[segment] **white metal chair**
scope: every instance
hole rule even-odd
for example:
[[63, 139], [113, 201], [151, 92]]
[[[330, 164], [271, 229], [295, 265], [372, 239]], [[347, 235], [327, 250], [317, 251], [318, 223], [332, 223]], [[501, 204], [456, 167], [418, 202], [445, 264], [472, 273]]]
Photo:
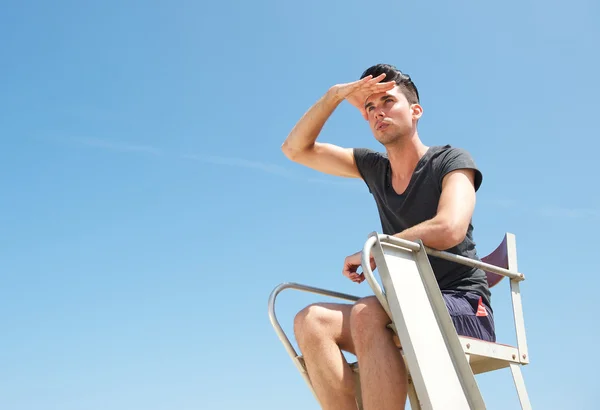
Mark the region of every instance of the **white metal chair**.
[[[421, 242], [407, 241], [391, 236], [372, 233], [364, 245], [362, 265], [363, 272], [374, 293], [391, 319], [390, 327], [398, 337], [409, 374], [409, 398], [412, 410], [421, 409], [485, 409], [485, 404], [474, 377], [478, 374], [510, 367], [522, 409], [531, 409], [520, 367], [529, 363], [519, 283], [524, 280], [524, 275], [518, 272], [515, 235], [507, 233], [502, 242], [492, 253], [478, 261], [425, 247]], [[483, 269], [486, 273], [490, 288], [498, 284], [505, 276], [510, 278], [510, 287], [517, 340], [517, 347], [457, 335], [429, 262], [428, 255]], [[269, 316], [274, 329], [311, 390], [311, 384], [302, 356], [298, 355], [278, 322], [275, 312], [275, 299], [283, 289], [295, 289], [354, 302], [360, 297], [294, 283], [282, 283], [273, 290], [269, 299]], [[356, 375], [358, 408], [362, 408], [360, 389], [360, 373], [358, 363], [352, 363], [352, 367]], [[369, 263], [371, 253], [375, 260], [384, 291], [375, 279]]]

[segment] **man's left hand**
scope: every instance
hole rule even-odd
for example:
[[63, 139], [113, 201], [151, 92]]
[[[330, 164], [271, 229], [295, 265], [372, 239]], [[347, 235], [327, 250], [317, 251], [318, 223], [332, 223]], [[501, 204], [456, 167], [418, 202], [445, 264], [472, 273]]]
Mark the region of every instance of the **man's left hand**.
[[[347, 277], [354, 282], [359, 283], [364, 282], [365, 278], [363, 273], [357, 273], [358, 268], [361, 266], [362, 254], [362, 250], [356, 253], [345, 258], [343, 270], [343, 275]], [[376, 266], [373, 256], [371, 256], [370, 261], [371, 269], [374, 270]]]

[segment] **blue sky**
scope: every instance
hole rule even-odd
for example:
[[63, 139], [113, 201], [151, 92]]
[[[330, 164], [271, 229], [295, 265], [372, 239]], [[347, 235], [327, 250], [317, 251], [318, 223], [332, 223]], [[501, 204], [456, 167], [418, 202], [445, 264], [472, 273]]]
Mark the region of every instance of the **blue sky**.
[[[0, 321], [0, 408], [13, 410], [54, 409], [314, 409], [318, 407], [267, 320], [267, 298], [280, 282], [293, 281], [364, 296], [371, 293], [366, 283], [357, 286], [340, 275], [344, 257], [360, 249], [369, 232], [381, 229], [374, 203], [363, 182], [326, 176], [287, 161], [279, 147], [299, 117], [334, 83], [352, 81], [373, 63], [388, 62], [411, 74], [420, 91], [425, 112], [419, 135], [427, 145], [450, 144], [468, 149], [485, 175], [473, 221], [480, 256], [492, 251], [507, 230], [517, 235], [520, 270], [528, 276], [522, 287], [531, 363], [523, 372], [535, 409], [591, 408], [598, 398], [595, 376], [600, 362], [596, 356], [598, 267], [595, 261], [600, 214], [597, 174], [599, 61], [600, 13], [598, 2], [576, 0], [568, 2], [424, 2], [412, 3], [231, 1], [213, 2], [52, 2], [7, 0], [1, 6], [0, 180], [3, 192], [0, 202]], [[320, 140], [347, 146], [379, 148], [362, 117], [344, 103], [326, 125]], [[516, 408], [517, 399], [508, 369], [477, 378], [490, 409]], [[500, 342], [514, 343], [507, 282], [495, 288], [493, 297]], [[276, 310], [288, 332], [295, 311], [320, 298], [284, 292]]]

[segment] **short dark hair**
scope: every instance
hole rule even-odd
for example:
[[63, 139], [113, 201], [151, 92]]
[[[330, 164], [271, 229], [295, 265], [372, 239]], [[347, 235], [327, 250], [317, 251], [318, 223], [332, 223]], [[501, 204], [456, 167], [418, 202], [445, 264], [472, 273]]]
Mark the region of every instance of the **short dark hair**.
[[394, 81], [400, 88], [409, 103], [412, 104], [419, 103], [419, 94], [417, 88], [408, 74], [403, 73], [394, 66], [389, 64], [376, 64], [364, 71], [360, 78], [363, 78], [371, 74], [374, 78], [384, 73], [386, 74], [385, 78], [382, 80], [383, 82]]

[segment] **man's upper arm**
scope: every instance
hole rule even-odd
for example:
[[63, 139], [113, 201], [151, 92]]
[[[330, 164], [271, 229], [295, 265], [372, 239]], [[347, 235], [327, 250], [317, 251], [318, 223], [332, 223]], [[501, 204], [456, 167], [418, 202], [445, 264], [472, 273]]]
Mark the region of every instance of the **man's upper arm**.
[[476, 193], [482, 184], [483, 176], [469, 152], [459, 148], [450, 148], [442, 154], [437, 165], [438, 181], [441, 191], [441, 195], [438, 207], [438, 216], [447, 223], [453, 236], [459, 239], [465, 235], [471, 222], [476, 202]]
[[286, 156], [292, 160], [298, 163], [327, 174], [338, 176], [357, 178], [361, 178], [354, 156], [354, 150], [351, 148], [344, 148], [333, 144], [316, 142], [312, 148], [303, 151], [299, 153], [294, 153], [286, 152]]
[[442, 182], [442, 190], [438, 207], [437, 216], [445, 221], [453, 233], [462, 241], [462, 237], [466, 234], [474, 212], [476, 200], [475, 178], [476, 170], [467, 168], [452, 170], [444, 176]]

